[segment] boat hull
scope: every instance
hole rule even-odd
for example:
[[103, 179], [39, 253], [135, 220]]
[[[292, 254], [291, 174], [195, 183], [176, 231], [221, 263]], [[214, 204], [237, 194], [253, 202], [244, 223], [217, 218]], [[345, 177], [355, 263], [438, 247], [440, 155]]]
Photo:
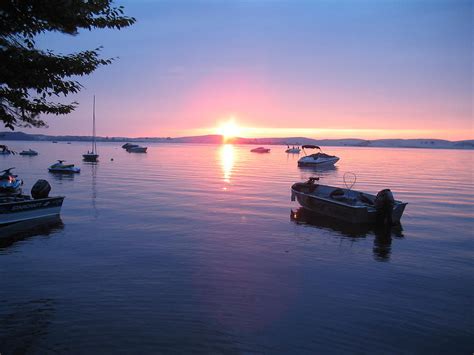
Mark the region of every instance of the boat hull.
[[302, 167], [307, 166], [313, 166], [311, 167], [320, 166], [331, 166], [338, 162], [340, 158], [336, 157], [327, 159], [317, 159], [317, 160], [310, 158], [309, 160], [308, 157], [302, 157], [298, 162], [298, 166]]
[[54, 173], [65, 174], [69, 174], [80, 173], [80, 168], [75, 167], [67, 168], [53, 167], [49, 167], [48, 170], [49, 172]]
[[24, 221], [35, 220], [48, 217], [59, 216], [64, 199], [63, 195], [58, 197], [51, 197], [40, 199], [32, 199], [12, 201], [0, 203], [0, 225], [5, 225]]
[[[353, 206], [342, 203], [338, 201], [320, 197], [309, 193], [305, 193], [294, 189], [292, 189], [292, 200], [296, 199], [300, 205], [304, 208], [321, 215], [324, 215], [350, 223], [371, 224], [376, 222], [377, 218], [377, 210], [371, 206]], [[400, 223], [401, 218], [407, 204], [399, 201], [396, 201], [392, 211], [392, 223]]]
[[147, 147], [131, 147], [133, 148], [129, 148], [128, 147], [127, 152], [132, 153], [146, 153], [147, 151]]
[[83, 154], [83, 160], [87, 162], [97, 162], [98, 160], [99, 155], [97, 154]]

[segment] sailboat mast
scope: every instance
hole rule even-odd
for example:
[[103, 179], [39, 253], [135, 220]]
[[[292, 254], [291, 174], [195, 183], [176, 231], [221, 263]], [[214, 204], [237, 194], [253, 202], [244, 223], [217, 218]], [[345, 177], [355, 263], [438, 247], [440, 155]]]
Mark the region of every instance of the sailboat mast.
[[92, 151], [95, 155], [96, 153], [96, 136], [95, 119], [95, 94], [93, 97], [93, 140]]

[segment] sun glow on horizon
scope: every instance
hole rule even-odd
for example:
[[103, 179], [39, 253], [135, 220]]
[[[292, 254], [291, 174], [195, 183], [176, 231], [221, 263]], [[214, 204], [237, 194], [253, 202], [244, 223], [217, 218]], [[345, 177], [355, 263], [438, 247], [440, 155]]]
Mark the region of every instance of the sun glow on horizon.
[[241, 132], [241, 128], [236, 124], [235, 119], [233, 116], [226, 121], [221, 123], [217, 129], [217, 133], [223, 136], [224, 142], [228, 141], [229, 139], [234, 138], [239, 136]]
[[473, 139], [471, 131], [452, 129], [448, 130], [432, 129], [415, 129], [349, 128], [299, 128], [289, 127], [285, 128], [281, 127], [256, 127], [238, 126], [233, 118], [221, 123], [218, 128], [203, 128], [190, 130], [185, 133], [192, 135], [199, 135], [208, 134], [214, 132], [224, 137], [224, 143], [236, 137], [249, 138], [268, 138], [291, 137], [303, 137], [317, 139], [351, 139], [349, 138], [374, 140], [375, 139], [443, 139], [455, 141], [458, 140], [468, 140]]

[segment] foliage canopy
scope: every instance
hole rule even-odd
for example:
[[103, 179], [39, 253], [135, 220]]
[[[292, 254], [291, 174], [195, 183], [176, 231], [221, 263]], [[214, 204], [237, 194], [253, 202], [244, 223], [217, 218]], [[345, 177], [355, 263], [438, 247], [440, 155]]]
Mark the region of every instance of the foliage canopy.
[[132, 25], [136, 19], [124, 15], [122, 6], [114, 7], [111, 0], [1, 0], [0, 5], [0, 119], [4, 125], [12, 130], [16, 127], [41, 127], [47, 125], [39, 116], [45, 114], [61, 115], [70, 113], [77, 106], [76, 102], [65, 104], [51, 101], [54, 97], [65, 97], [69, 94], [77, 93], [82, 86], [74, 77], [88, 75], [100, 66], [110, 64], [113, 59], [104, 59], [99, 56], [100, 47], [93, 49], [65, 55], [55, 53], [51, 50], [43, 50], [36, 48], [35, 37], [41, 33], [57, 32], [69, 35], [77, 35], [80, 29], [112, 28], [119, 29]]

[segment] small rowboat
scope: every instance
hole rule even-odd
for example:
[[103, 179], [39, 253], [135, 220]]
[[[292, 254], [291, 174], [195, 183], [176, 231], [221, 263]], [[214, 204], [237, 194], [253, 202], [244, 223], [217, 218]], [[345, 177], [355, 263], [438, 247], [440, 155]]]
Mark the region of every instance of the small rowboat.
[[326, 185], [317, 184], [318, 178], [310, 178], [308, 181], [295, 183], [291, 186], [292, 200], [297, 200], [302, 207], [311, 211], [351, 223], [368, 224], [378, 222], [386, 224], [399, 223], [407, 203], [395, 200], [389, 189], [382, 190], [376, 195], [374, 195], [346, 188], [342, 188]]

